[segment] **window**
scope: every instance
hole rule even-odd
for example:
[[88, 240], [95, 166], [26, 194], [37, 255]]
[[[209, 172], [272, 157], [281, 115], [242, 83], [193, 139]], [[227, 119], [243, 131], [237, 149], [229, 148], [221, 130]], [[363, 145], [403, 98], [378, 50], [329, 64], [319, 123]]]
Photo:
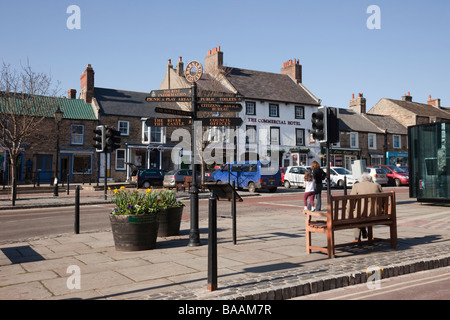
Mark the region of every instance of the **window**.
[[116, 152], [116, 159], [115, 163], [116, 167], [116, 170], [126, 170], [126, 166], [125, 162], [126, 158], [125, 149], [117, 149]]
[[305, 144], [305, 133], [304, 129], [296, 129], [295, 134], [296, 132], [296, 146], [304, 146]]
[[72, 146], [73, 145], [83, 145], [84, 143], [84, 125], [78, 124], [72, 124], [71, 127], [71, 137], [70, 137]]
[[279, 117], [279, 105], [277, 104], [269, 104], [269, 116], [272, 117]]
[[271, 127], [270, 130], [270, 144], [273, 145], [279, 145], [280, 143], [280, 128], [276, 127]]
[[121, 136], [129, 136], [129, 122], [127, 121], [123, 121], [119, 120], [118, 123], [118, 127], [121, 134]]
[[247, 144], [251, 143], [255, 143], [257, 142], [256, 133], [256, 126], [250, 125], [252, 126], [246, 126], [246, 142]]
[[351, 132], [350, 135], [350, 147], [353, 148], [358, 148], [359, 143], [358, 142], [358, 133], [354, 132]]
[[142, 143], [163, 143], [164, 135], [164, 128], [162, 127], [148, 127], [145, 122], [146, 121], [143, 121], [142, 132]]
[[304, 107], [302, 106], [295, 106], [295, 119], [304, 119]]
[[371, 149], [376, 149], [376, 134], [370, 134], [369, 132], [368, 137], [368, 148]]
[[246, 115], [256, 115], [256, 107], [255, 102], [246, 102]]
[[74, 154], [73, 159], [73, 173], [76, 174], [89, 174], [91, 173], [92, 157], [91, 155], [84, 155]]
[[400, 136], [398, 135], [394, 135], [393, 138], [393, 147], [398, 149], [401, 148], [401, 143]]

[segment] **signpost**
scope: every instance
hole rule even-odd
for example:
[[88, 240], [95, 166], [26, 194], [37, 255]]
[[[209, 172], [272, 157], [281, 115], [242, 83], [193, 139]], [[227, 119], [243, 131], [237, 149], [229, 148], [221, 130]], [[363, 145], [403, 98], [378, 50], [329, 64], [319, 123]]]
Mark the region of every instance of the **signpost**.
[[[155, 112], [189, 117], [187, 118], [151, 118], [146, 120], [147, 126], [166, 127], [173, 127], [192, 126], [191, 143], [192, 149], [192, 156], [194, 155], [195, 145], [197, 141], [196, 132], [194, 125], [195, 121], [201, 121], [203, 126], [239, 126], [243, 123], [241, 118], [222, 118], [218, 117], [210, 118], [197, 118], [197, 111], [228, 112], [240, 112], [242, 109], [242, 105], [238, 103], [243, 101], [243, 97], [239, 96], [223, 96], [197, 97], [197, 82], [201, 77], [203, 73], [203, 66], [197, 61], [192, 61], [187, 66], [185, 72], [185, 79], [191, 84], [191, 88], [187, 88], [160, 90], [155, 90], [151, 91], [150, 96], [145, 98], [147, 102], [191, 102], [191, 111], [178, 110], [159, 107], [155, 108]], [[190, 195], [190, 221], [189, 246], [200, 246], [200, 241], [199, 232], [198, 197], [197, 174], [196, 164], [192, 160], [192, 184], [189, 191]]]

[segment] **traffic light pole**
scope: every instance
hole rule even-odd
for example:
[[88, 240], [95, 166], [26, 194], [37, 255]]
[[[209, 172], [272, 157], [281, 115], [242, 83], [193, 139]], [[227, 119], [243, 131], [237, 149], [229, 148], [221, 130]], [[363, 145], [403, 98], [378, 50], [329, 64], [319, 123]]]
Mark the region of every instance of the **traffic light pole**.
[[198, 194], [199, 192], [197, 184], [197, 167], [195, 162], [196, 142], [197, 144], [195, 122], [197, 119], [197, 85], [195, 81], [190, 88], [192, 88], [191, 93], [192, 101], [191, 103], [193, 115], [192, 120], [191, 146], [192, 170], [192, 183], [191, 187], [189, 191], [190, 195], [190, 225], [189, 242], [188, 246], [200, 246], [199, 227], [199, 216], [198, 212], [199, 202]]
[[105, 149], [104, 156], [105, 154], [104, 167], [104, 199], [107, 200], [107, 157], [108, 153]]

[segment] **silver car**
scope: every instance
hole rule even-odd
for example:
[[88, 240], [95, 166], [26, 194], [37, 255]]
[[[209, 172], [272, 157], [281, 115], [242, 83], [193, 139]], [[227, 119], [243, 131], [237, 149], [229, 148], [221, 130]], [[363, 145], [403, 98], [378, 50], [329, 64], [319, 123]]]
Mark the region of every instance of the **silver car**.
[[379, 168], [366, 168], [366, 170], [372, 178], [373, 182], [377, 183], [381, 185], [387, 185], [388, 183], [388, 178], [384, 170]]
[[187, 177], [191, 177], [192, 175], [192, 170], [188, 169], [177, 169], [179, 170], [174, 170], [170, 171], [164, 176], [163, 185], [165, 187], [171, 188], [175, 188], [177, 184], [183, 184], [184, 182], [184, 178]]

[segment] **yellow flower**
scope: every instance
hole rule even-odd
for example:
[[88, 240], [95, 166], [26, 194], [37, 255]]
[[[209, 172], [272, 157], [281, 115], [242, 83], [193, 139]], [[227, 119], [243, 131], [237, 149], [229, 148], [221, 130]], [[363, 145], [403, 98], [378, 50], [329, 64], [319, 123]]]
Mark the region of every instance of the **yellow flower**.
[[117, 194], [119, 191], [116, 189], [113, 190], [114, 194]]
[[145, 193], [147, 194], [151, 193], [152, 190], [149, 188], [147, 189], [146, 189]]
[[120, 189], [120, 190], [124, 190], [125, 188], [125, 186], [121, 186]]

